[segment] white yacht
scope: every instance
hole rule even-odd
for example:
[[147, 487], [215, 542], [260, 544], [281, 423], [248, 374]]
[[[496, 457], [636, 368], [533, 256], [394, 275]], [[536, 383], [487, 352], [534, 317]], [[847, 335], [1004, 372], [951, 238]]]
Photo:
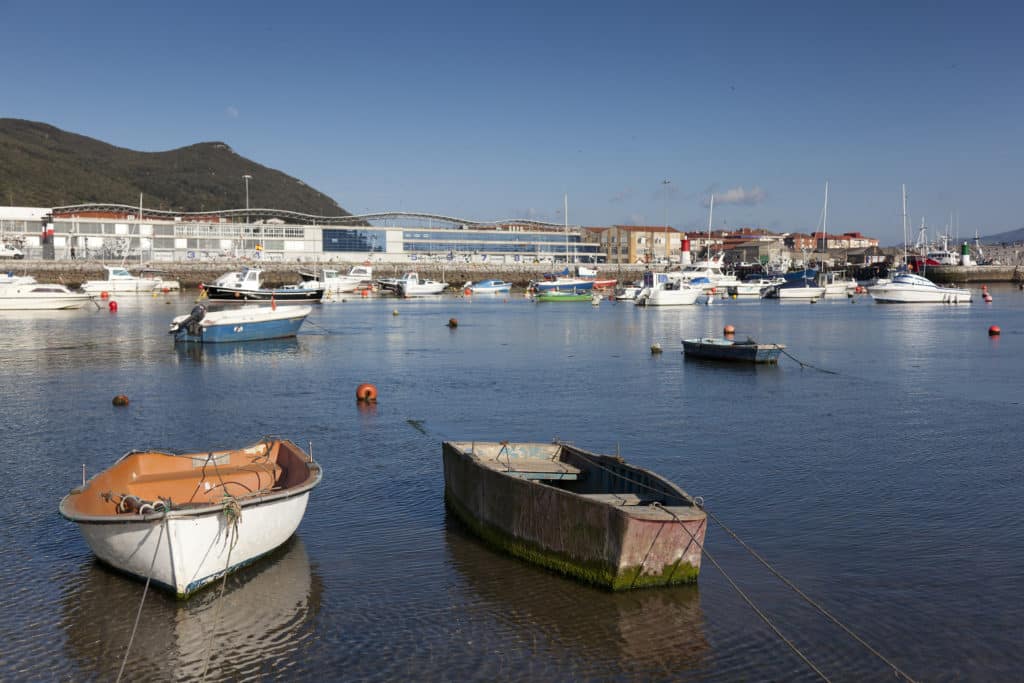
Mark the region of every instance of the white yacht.
[[[680, 274], [683, 281], [688, 283], [699, 284], [704, 291], [727, 289], [739, 285], [741, 281], [732, 273], [726, 273], [723, 268], [724, 264], [724, 254], [720, 253], [716, 256], [697, 261], [684, 266]], [[707, 282], [695, 283], [698, 278], [706, 278]]]
[[27, 278], [31, 281], [24, 281], [16, 283], [0, 284], [0, 310], [51, 310], [76, 309], [94, 301], [93, 296], [87, 293], [70, 291], [65, 285], [36, 282], [33, 278]]
[[895, 276], [890, 282], [869, 287], [868, 292], [875, 301], [881, 303], [950, 303], [955, 304], [971, 302], [972, 296], [969, 289], [948, 287], [942, 287], [920, 275], [908, 272], [904, 272]]
[[679, 272], [665, 273], [657, 273], [647, 272], [644, 276], [644, 287], [636, 297], [634, 303], [638, 305], [649, 306], [667, 306], [694, 305], [704, 292], [701, 286], [684, 281]]

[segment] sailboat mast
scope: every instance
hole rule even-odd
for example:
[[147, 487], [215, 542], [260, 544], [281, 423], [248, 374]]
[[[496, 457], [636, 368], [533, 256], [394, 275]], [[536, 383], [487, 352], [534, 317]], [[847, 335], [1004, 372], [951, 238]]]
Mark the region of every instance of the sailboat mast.
[[907, 262], [907, 243], [908, 239], [907, 232], [907, 219], [906, 196], [905, 184], [901, 185], [902, 191], [902, 223], [904, 243], [904, 265], [906, 268]]
[[827, 221], [828, 205], [829, 185], [829, 181], [826, 181], [825, 186], [825, 196], [823, 212], [822, 233], [822, 259], [823, 261], [826, 252], [827, 238]]
[[566, 263], [568, 268], [569, 260], [569, 245], [568, 220], [567, 193], [564, 193], [564, 205], [563, 210], [566, 256]]
[[708, 260], [710, 260], [712, 255], [711, 248], [711, 234], [713, 214], [714, 202], [715, 195], [712, 192], [710, 203], [709, 212], [708, 227], [708, 231], [707, 250]]

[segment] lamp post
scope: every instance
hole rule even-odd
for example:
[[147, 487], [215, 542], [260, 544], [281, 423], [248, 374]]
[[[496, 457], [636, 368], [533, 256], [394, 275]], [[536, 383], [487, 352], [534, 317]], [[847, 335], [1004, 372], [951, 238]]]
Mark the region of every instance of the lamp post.
[[[242, 176], [244, 181], [245, 187], [246, 218], [246, 222], [247, 228], [250, 224], [249, 205], [249, 181], [253, 176], [246, 174]], [[244, 246], [244, 240], [243, 243]]]
[[666, 262], [670, 261], [670, 250], [669, 246], [670, 242], [667, 219], [667, 207], [669, 191], [668, 187], [671, 183], [670, 179], [665, 179], [662, 181], [664, 197], [664, 214], [665, 236], [665, 252]]

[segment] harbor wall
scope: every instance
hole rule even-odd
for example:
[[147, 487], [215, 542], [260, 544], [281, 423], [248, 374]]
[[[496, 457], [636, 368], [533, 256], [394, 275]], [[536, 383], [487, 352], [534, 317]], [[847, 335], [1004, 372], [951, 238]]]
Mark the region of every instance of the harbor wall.
[[[523, 287], [531, 281], [542, 278], [544, 273], [561, 271], [565, 264], [460, 264], [454, 265], [426, 262], [386, 263], [372, 263], [375, 278], [398, 277], [406, 272], [415, 271], [422, 277], [446, 282], [456, 288], [466, 282], [484, 279], [501, 279]], [[177, 280], [183, 289], [195, 289], [202, 283], [211, 282], [226, 272], [240, 270], [244, 265], [262, 268], [265, 287], [274, 287], [296, 283], [301, 279], [300, 272], [312, 272], [314, 267], [312, 263], [278, 261], [261, 263], [247, 261], [225, 260], [193, 263], [176, 262], [144, 264], [140, 267], [152, 267], [159, 270], [163, 278]], [[102, 263], [93, 261], [10, 260], [0, 263], [0, 272], [32, 275], [42, 282], [59, 282], [74, 288], [88, 280], [105, 279], [106, 273]], [[616, 278], [619, 282], [641, 279], [645, 266], [609, 264], [598, 266], [599, 277]], [[350, 263], [332, 262], [330, 266], [344, 273], [363, 261]], [[127, 264], [128, 269], [137, 274], [140, 268], [139, 264]], [[121, 265], [120, 262], [111, 262], [106, 265]]]

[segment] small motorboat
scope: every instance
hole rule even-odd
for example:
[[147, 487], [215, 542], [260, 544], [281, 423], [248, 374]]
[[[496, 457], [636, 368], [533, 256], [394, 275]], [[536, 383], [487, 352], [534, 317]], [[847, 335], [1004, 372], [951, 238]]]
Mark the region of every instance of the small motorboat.
[[130, 273], [126, 268], [118, 266], [103, 266], [107, 276], [102, 280], [92, 280], [82, 283], [81, 290], [91, 294], [96, 294], [104, 292], [121, 294], [126, 293], [143, 293], [148, 294], [158, 287], [159, 281], [155, 279], [138, 277]]
[[373, 281], [373, 271], [370, 265], [356, 265], [351, 268], [347, 274], [343, 274], [336, 269], [323, 268], [318, 272], [306, 272], [302, 271], [299, 273], [303, 280], [300, 286], [309, 289], [315, 289], [319, 286], [323, 286], [326, 294], [350, 293], [364, 285], [371, 285]]
[[95, 303], [95, 299], [91, 294], [72, 291], [63, 285], [57, 284], [36, 282], [31, 276], [23, 276], [28, 281], [14, 282], [7, 284], [0, 284], [0, 310], [56, 310], [77, 309], [91, 302]]
[[108, 566], [173, 591], [179, 597], [186, 597], [238, 567], [248, 564], [282, 545], [296, 530], [303, 517], [311, 490], [321, 482], [322, 470], [312, 457], [291, 441], [268, 437], [246, 448], [182, 454], [155, 450], [128, 452], [115, 463], [66, 495], [59, 504], [60, 515], [76, 524], [94, 554]]
[[173, 335], [175, 342], [213, 343], [268, 340], [295, 336], [306, 318], [312, 311], [311, 306], [247, 306], [236, 309], [209, 311], [200, 303], [188, 314], [175, 317], [170, 324], [169, 333]]
[[563, 442], [539, 443], [479, 442], [443, 442], [445, 499], [448, 509], [488, 543], [519, 557], [582, 580], [614, 590], [695, 582], [699, 573], [706, 528], [706, 514], [692, 497], [662, 476], [625, 462], [621, 457], [591, 453]]
[[765, 364], [777, 364], [779, 356], [786, 346], [780, 344], [760, 344], [749, 338], [745, 341], [737, 341], [721, 338], [682, 339], [684, 353], [686, 357], [692, 357], [713, 360]]
[[512, 287], [511, 283], [500, 280], [495, 280], [484, 280], [476, 283], [468, 282], [464, 285], [464, 290], [468, 293], [478, 294], [481, 293], [509, 293]]

